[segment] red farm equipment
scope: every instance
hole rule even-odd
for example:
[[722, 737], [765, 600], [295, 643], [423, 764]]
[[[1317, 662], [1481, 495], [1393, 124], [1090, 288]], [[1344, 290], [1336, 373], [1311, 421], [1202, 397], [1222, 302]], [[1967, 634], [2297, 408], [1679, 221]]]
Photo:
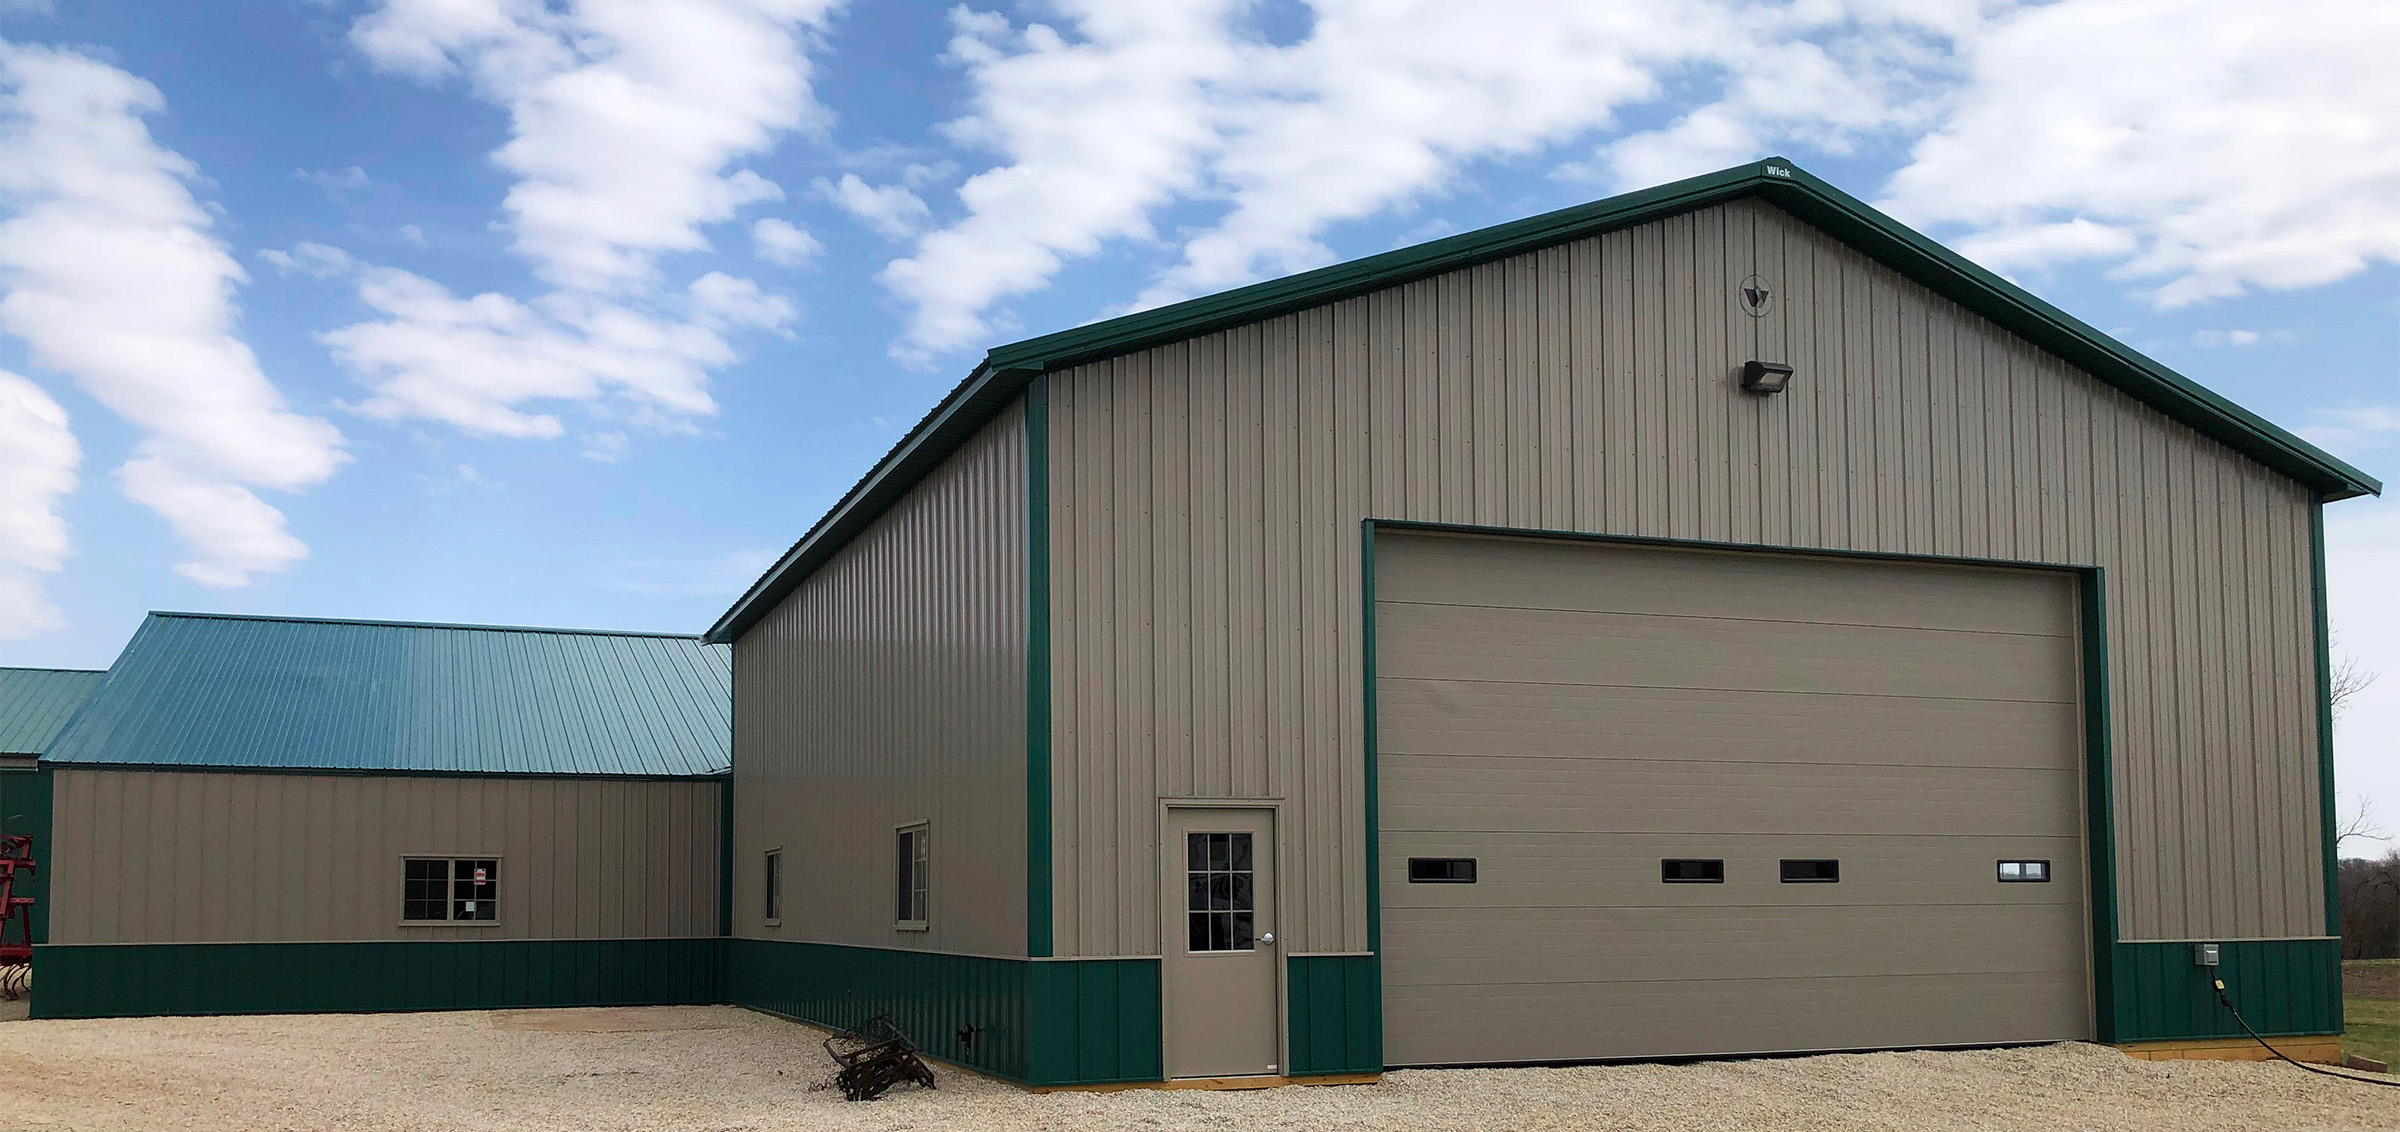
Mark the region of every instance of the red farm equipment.
[[33, 897], [16, 895], [16, 884], [20, 877], [29, 877], [36, 869], [32, 835], [0, 835], [0, 999], [22, 998], [29, 988], [33, 953], [31, 909], [35, 902]]

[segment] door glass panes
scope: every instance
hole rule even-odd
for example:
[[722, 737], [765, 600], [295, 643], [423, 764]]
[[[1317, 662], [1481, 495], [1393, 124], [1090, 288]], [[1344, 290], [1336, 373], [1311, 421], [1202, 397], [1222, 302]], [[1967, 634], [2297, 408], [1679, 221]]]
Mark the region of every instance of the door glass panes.
[[1187, 835], [1187, 901], [1188, 951], [1195, 952], [1252, 951], [1255, 913], [1253, 853], [1253, 834], [1243, 833], [1191, 833]]

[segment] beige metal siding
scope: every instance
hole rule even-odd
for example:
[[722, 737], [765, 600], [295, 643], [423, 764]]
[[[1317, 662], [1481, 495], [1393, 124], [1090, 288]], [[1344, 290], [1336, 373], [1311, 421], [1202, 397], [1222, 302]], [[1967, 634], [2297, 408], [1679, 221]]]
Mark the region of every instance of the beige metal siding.
[[[1155, 886], [1144, 860], [1159, 795], [1276, 796], [1287, 799], [1285, 921], [1297, 950], [1364, 949], [1360, 523], [1365, 517], [2105, 566], [2122, 926], [2126, 939], [2322, 934], [2306, 492], [1761, 202], [1738, 202], [1075, 368], [1051, 376], [1058, 953], [1155, 954]], [[1734, 371], [1750, 357], [1791, 360], [1800, 370], [1789, 393], [1763, 399], [1739, 392]], [[1754, 271], [1780, 292], [1769, 318], [1750, 319], [1731, 296]]]
[[[52, 942], [61, 944], [406, 940], [679, 938], [717, 935], [720, 782], [707, 780], [496, 778], [84, 770], [54, 769], [54, 817]], [[410, 855], [500, 858], [500, 917], [494, 926], [402, 926], [402, 858]]]
[[[2092, 1036], [2084, 906], [2077, 609], [2069, 575], [1577, 542], [1386, 534], [1377, 539], [1376, 590], [1386, 1060], [1393, 1064], [1445, 1064], [2074, 1039]], [[1406, 883], [1408, 858], [1476, 857], [1474, 885]], [[1662, 884], [1663, 858], [1722, 859], [1724, 884]], [[1781, 858], [1836, 858], [1838, 884], [1780, 884]], [[2048, 884], [1999, 883], [1999, 859], [2047, 859], [2056, 873]], [[1711, 1018], [1692, 1009], [1728, 984], [1742, 987], [1740, 1010]]]
[[[988, 954], [1025, 955], [1026, 460], [1023, 411], [1007, 410], [734, 643], [736, 824], [735, 927], [737, 936]], [[894, 828], [920, 819], [930, 824], [932, 914], [928, 931], [894, 928]], [[781, 847], [784, 887], [780, 927], [763, 924], [763, 853]]]

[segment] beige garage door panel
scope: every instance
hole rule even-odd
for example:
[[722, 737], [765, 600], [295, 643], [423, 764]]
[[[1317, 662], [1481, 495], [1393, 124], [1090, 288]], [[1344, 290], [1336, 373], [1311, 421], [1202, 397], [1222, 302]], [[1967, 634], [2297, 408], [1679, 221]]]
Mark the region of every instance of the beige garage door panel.
[[1397, 831], [1513, 830], [1612, 833], [1722, 833], [1968, 835], [2053, 832], [2078, 813], [2080, 786], [2072, 772], [2005, 768], [1823, 765], [1794, 766], [1725, 760], [1698, 763], [1648, 759], [1500, 758], [1481, 756], [1402, 755], [1379, 759], [1384, 821]]
[[[1377, 589], [1378, 600], [1786, 621], [1820, 624], [1909, 627], [2014, 633], [2033, 631], [2067, 632], [2074, 622], [2074, 596], [2055, 576], [1997, 569], [1885, 564], [1855, 560], [1685, 550], [1594, 554], [1592, 545], [1563, 541], [1454, 539], [1388, 534], [1378, 538]], [[1863, 589], [1855, 584], [1863, 573], [1873, 573], [1874, 585]], [[1401, 557], [1383, 553], [1401, 541], [1408, 543]]]
[[[2080, 910], [2084, 903], [2079, 838], [2071, 836], [1811, 837], [1804, 843], [1776, 835], [1522, 833], [1479, 831], [1385, 835], [1384, 909], [1479, 909], [1559, 906], [1581, 908], [1760, 906], [2006, 904], [2056, 904]], [[1481, 866], [1477, 884], [1406, 884], [1405, 859], [1412, 856], [1477, 858]], [[1840, 859], [1843, 880], [1837, 885], [1783, 884], [1778, 879], [1778, 859], [1784, 855]], [[1727, 882], [1720, 884], [1667, 884], [1660, 880], [1659, 861], [1665, 858], [1713, 858], [1727, 861]], [[2043, 859], [2059, 867], [2055, 880], [2045, 883], [2001, 883], [1995, 874], [2000, 859]]]
[[[2052, 1040], [2089, 1036], [2078, 659], [2072, 579], [2035, 572], [1503, 539], [1379, 535], [1376, 545], [1377, 733], [1387, 1059], [1394, 1064], [1447, 1064]], [[1407, 884], [1408, 856], [1476, 857], [1475, 885]], [[1727, 884], [1671, 886], [1658, 879], [1661, 857], [1725, 859]], [[1780, 884], [1776, 863], [1787, 856], [1839, 858], [1840, 884]], [[2000, 858], [2050, 860], [2052, 883], [2002, 885], [1994, 874]]]
[[1833, 627], [1812, 623], [1423, 604], [1378, 600], [1378, 635], [1440, 642], [1439, 652], [1391, 651], [1377, 675], [1395, 680], [1475, 678], [1485, 681], [1994, 700], [2073, 701], [2077, 694], [2072, 666], [2060, 665], [2061, 638], [2044, 635], [1885, 627]]
[[[1500, 1063], [2050, 1041], [2062, 1034], [2089, 1033], [2088, 1008], [2082, 992], [1979, 974], [1776, 980], [1732, 977], [1604, 985], [1592, 995], [1564, 995], [1545, 985], [1431, 987], [1386, 999], [1386, 1060], [1392, 1064]], [[1476, 1051], [1470, 1060], [1455, 1056], [1460, 1049]], [[1620, 1035], [1641, 1034], [1638, 1044]]]
[[1392, 986], [1540, 983], [1562, 985], [1710, 978], [1834, 978], [1876, 975], [1986, 974], [1996, 978], [2080, 971], [2080, 909], [2054, 905], [1949, 905], [1927, 908], [1823, 906], [1667, 908], [1645, 907], [1610, 909], [1598, 923], [1587, 909], [1557, 907], [1480, 910], [1468, 917], [1428, 908], [1386, 910], [1386, 935], [1398, 924], [1407, 945], [1385, 949], [1382, 977]]
[[1445, 680], [1382, 680], [1377, 707], [1385, 754], [1556, 755], [1570, 749], [1589, 754], [1594, 736], [1605, 736], [1609, 748], [1667, 759], [2022, 767], [2063, 766], [2060, 753], [2076, 751], [2082, 722], [2076, 703], [1888, 697], [1876, 706], [1878, 727], [1854, 731], [1858, 706], [1847, 697], [1716, 689], [1616, 688], [1603, 698], [1586, 686]]

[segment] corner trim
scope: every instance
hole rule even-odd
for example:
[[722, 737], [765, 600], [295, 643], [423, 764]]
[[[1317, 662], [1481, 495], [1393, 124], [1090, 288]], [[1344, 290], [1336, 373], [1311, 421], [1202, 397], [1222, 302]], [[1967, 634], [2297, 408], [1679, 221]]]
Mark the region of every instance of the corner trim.
[[2341, 934], [2338, 828], [2335, 761], [2331, 642], [2324, 518], [2325, 496], [2312, 497], [2309, 511], [2313, 616], [2315, 640], [2316, 714], [2319, 755], [2319, 807], [2326, 927], [2327, 935], [2337, 937]]
[[1050, 957], [1054, 948], [1052, 811], [1051, 600], [1049, 409], [1049, 378], [1037, 375], [1027, 386], [1023, 400], [1027, 469], [1027, 608], [1025, 736], [1026, 782], [1026, 947], [1029, 958]]

